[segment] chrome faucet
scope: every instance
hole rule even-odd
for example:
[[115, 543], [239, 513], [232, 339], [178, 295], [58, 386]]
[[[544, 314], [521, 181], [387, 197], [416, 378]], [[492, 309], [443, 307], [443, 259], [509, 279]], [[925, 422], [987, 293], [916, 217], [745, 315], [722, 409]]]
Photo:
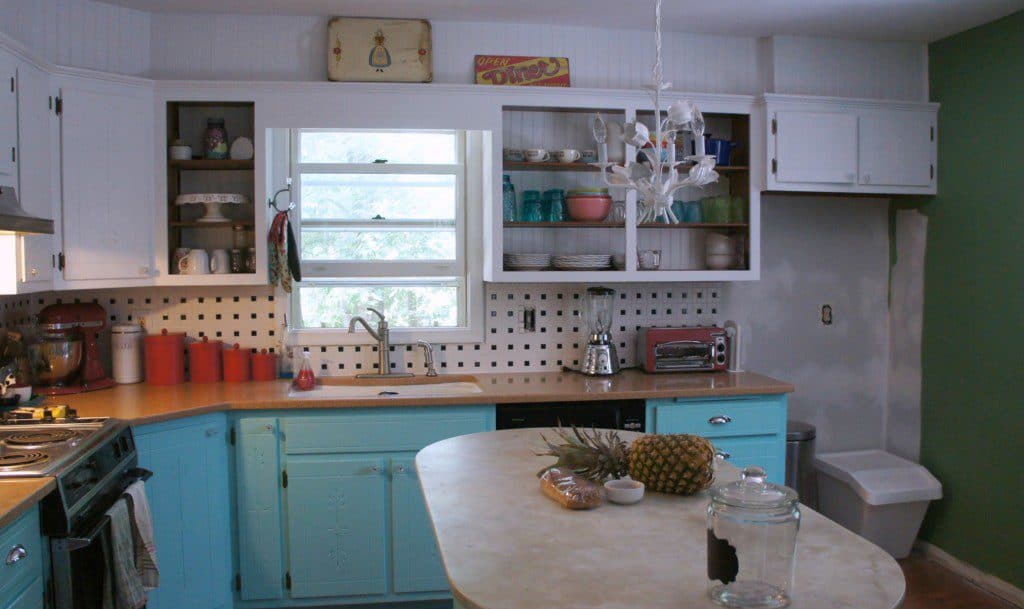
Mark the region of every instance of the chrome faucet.
[[433, 353], [433, 347], [431, 343], [423, 340], [417, 341], [417, 345], [423, 349], [424, 353], [425, 365], [427, 369], [426, 376], [429, 377], [436, 377], [438, 374], [434, 366]]
[[357, 378], [375, 378], [384, 377], [397, 378], [415, 376], [411, 373], [391, 372], [390, 367], [390, 351], [389, 328], [385, 316], [377, 309], [368, 306], [368, 310], [378, 316], [377, 330], [373, 329], [363, 317], [355, 316], [351, 318], [348, 329], [349, 333], [354, 333], [357, 323], [362, 325], [366, 331], [378, 344], [378, 371], [374, 373], [365, 373], [356, 375]]

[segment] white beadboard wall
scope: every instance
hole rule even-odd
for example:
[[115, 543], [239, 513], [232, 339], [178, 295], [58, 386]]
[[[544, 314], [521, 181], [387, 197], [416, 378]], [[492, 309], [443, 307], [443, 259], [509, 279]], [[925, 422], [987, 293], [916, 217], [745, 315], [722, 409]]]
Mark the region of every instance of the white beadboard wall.
[[[757, 94], [767, 92], [871, 98], [924, 100], [927, 96], [926, 45], [919, 43], [893, 43], [789, 37], [758, 38], [687, 33], [665, 32], [664, 39], [666, 77], [676, 90], [720, 93]], [[151, 18], [151, 74], [154, 78], [265, 80], [325, 80], [327, 17], [293, 16], [153, 14]], [[483, 23], [432, 21], [435, 83], [472, 83], [474, 54], [552, 55], [570, 57], [573, 86], [617, 89], [638, 88], [648, 82], [655, 53], [650, 31], [586, 27], [554, 24]]]
[[148, 75], [150, 67], [150, 13], [88, 0], [3, 0], [0, 4], [0, 31], [14, 38], [51, 63], [138, 76]]

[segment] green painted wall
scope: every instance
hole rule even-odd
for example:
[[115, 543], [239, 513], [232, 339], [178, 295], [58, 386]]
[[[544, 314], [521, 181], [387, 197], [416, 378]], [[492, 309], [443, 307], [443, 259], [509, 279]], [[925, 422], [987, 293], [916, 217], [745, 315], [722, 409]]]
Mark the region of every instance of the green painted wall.
[[1024, 12], [1020, 12], [929, 45], [931, 98], [942, 104], [939, 116], [939, 195], [921, 208], [929, 217], [925, 282], [924, 329], [922, 349], [922, 461], [944, 484], [944, 499], [931, 505], [921, 537], [974, 566], [1024, 589]]

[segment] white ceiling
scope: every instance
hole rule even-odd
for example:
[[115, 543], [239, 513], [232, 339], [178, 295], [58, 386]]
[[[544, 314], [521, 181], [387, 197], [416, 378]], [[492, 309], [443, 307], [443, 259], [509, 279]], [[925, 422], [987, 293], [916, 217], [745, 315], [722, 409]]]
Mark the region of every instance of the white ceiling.
[[[795, 35], [886, 40], [931, 41], [986, 23], [1024, 8], [1024, 0], [665, 0], [663, 9], [665, 30], [750, 36]], [[652, 28], [654, 0], [213, 0], [101, 0], [106, 2], [150, 12], [399, 17], [457, 21], [496, 21], [522, 23], [552, 23], [620, 28]]]

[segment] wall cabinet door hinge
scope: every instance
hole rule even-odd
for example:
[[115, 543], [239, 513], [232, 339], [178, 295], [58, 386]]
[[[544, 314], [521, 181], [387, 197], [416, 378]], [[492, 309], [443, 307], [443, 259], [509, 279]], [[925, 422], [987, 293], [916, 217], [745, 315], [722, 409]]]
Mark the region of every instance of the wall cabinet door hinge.
[[62, 116], [63, 110], [63, 102], [62, 97], [55, 97], [54, 106], [54, 111], [57, 116]]
[[12, 164], [17, 162], [17, 158], [16, 147], [12, 147], [11, 150], [11, 160]]
[[930, 164], [930, 179], [934, 179], [934, 164]]
[[65, 256], [63, 252], [59, 252], [57, 256], [57, 266], [58, 270], [63, 271], [65, 267]]
[[14, 93], [16, 89], [15, 78], [14, 76], [10, 77], [10, 90], [13, 94]]
[[777, 173], [777, 159], [773, 158], [771, 162], [771, 170], [773, 174]]
[[930, 126], [930, 141], [934, 141], [935, 139], [935, 128], [934, 126]]
[[771, 131], [772, 135], [777, 134], [777, 119], [773, 118], [771, 122]]
[[240, 573], [236, 573], [235, 576], [234, 581], [234, 585], [236, 590], [241, 591], [241, 577]]
[[229, 433], [229, 442], [233, 447], [236, 443], [236, 432], [235, 427], [231, 426]]
[[290, 572], [286, 572], [285, 575], [285, 586], [287, 590], [291, 590], [292, 588], [292, 581], [291, 577]]
[[287, 472], [286, 470], [282, 470], [282, 487], [287, 489], [288, 485], [288, 477]]

